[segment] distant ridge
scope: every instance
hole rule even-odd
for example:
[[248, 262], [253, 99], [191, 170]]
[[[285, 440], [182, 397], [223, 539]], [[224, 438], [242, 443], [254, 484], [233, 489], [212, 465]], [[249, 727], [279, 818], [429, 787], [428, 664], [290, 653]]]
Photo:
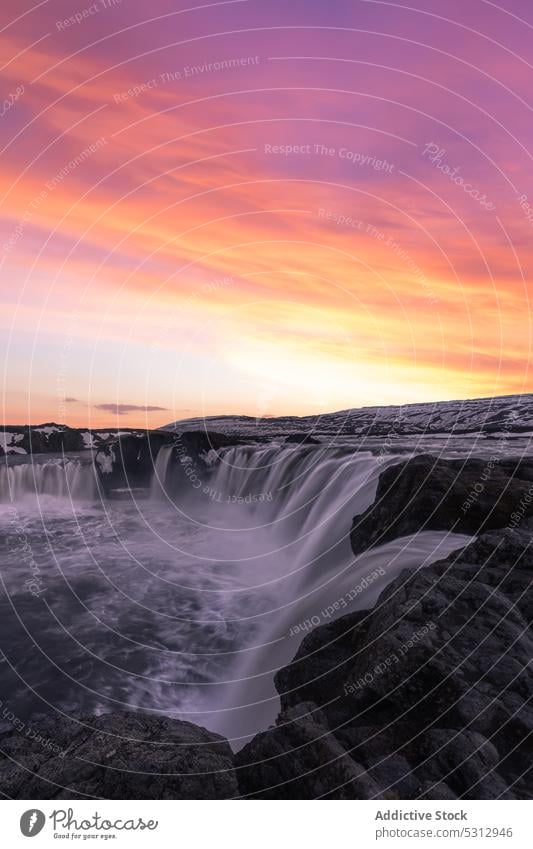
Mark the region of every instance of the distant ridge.
[[326, 414], [307, 416], [287, 416], [262, 418], [240, 415], [226, 415], [191, 418], [175, 421], [159, 429], [168, 431], [207, 430], [249, 437], [257, 436], [280, 437], [295, 433], [310, 433], [327, 436], [336, 435], [357, 435], [382, 436], [393, 433], [398, 435], [419, 434], [483, 434], [487, 435], [508, 434], [533, 435], [533, 393], [474, 399], [354, 408]]

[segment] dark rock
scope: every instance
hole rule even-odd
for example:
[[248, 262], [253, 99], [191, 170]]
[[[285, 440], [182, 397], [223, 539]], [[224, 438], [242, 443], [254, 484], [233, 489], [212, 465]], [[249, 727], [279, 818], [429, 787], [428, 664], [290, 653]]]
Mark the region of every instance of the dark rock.
[[[19, 438], [7, 447], [7, 455], [13, 448], [22, 449], [27, 454], [57, 453], [81, 451], [85, 449], [85, 444], [80, 430], [53, 423], [46, 423], [36, 426], [13, 426], [5, 428], [5, 432]], [[19, 453], [14, 451], [12, 453]]]
[[382, 592], [374, 609], [347, 615], [314, 631], [305, 638], [293, 662], [275, 676], [282, 707], [276, 726], [259, 735], [240, 752], [237, 758], [240, 793], [266, 797], [327, 798], [530, 798], [533, 745], [533, 707], [530, 702], [533, 680], [529, 665], [533, 649], [528, 591], [532, 573], [531, 527], [489, 533], [447, 559], [418, 571], [404, 571]]
[[222, 448], [242, 444], [242, 441], [231, 436], [213, 431], [188, 431], [174, 434], [175, 444], [181, 445], [190, 452], [190, 453], [196, 460], [211, 450], [217, 451]]
[[451, 530], [457, 533], [476, 535], [484, 531], [505, 527], [512, 519], [513, 514], [518, 511], [525, 517], [533, 516], [533, 463], [532, 459], [500, 460], [480, 459], [454, 460], [438, 459], [429, 455], [421, 455], [387, 469], [380, 475], [375, 501], [363, 514], [354, 518], [351, 533], [351, 541], [354, 552], [359, 553], [373, 546], [423, 530]]
[[361, 639], [365, 620], [368, 620], [368, 613], [363, 611], [341, 617], [311, 631], [301, 644], [291, 664], [278, 671], [275, 676], [276, 689], [280, 693], [282, 709], [287, 709], [303, 701], [315, 702], [320, 700], [322, 693], [329, 691], [336, 691], [346, 678], [348, 664], [353, 663], [353, 645]]
[[321, 444], [320, 440], [315, 438], [309, 434], [291, 434], [284, 439], [285, 443], [290, 444], [312, 444], [316, 445]]
[[[85, 446], [81, 433], [79, 430], [50, 423], [38, 426], [41, 430], [34, 428], [29, 428], [27, 436], [28, 442], [28, 453], [38, 453], [51, 452], [49, 453], [75, 452], [84, 450]], [[48, 434], [44, 429], [49, 427], [59, 427], [59, 430], [51, 430]], [[21, 447], [26, 447], [24, 439]]]
[[69, 799], [94, 797], [108, 799], [210, 799], [231, 798], [239, 795], [230, 746], [224, 738], [187, 722], [124, 712], [96, 717], [65, 718], [57, 715], [43, 719], [36, 727], [39, 739], [31, 738], [19, 731], [3, 735], [0, 742], [0, 786], [5, 797], [17, 799]]
[[333, 799], [364, 799], [371, 798], [379, 793], [379, 786], [367, 773], [365, 769], [348, 754], [340, 741], [330, 730], [323, 715], [313, 703], [303, 703], [296, 708], [292, 708], [282, 714], [276, 727], [256, 736], [235, 758], [236, 766], [241, 793], [252, 798], [281, 799], [293, 798], [298, 799], [328, 798]]
[[[141, 437], [151, 433], [162, 433], [157, 431], [140, 431], [136, 429], [125, 431], [121, 431], [116, 428], [104, 428], [96, 431], [85, 428], [73, 428], [52, 422], [31, 426], [8, 426], [3, 430], [7, 434], [12, 434], [18, 438], [8, 447], [7, 453], [20, 453], [13, 448], [22, 449], [25, 453], [31, 455], [37, 455], [45, 453], [52, 453], [56, 454], [84, 452], [91, 448], [98, 448], [116, 443], [119, 438], [136, 435]], [[89, 440], [85, 440], [90, 433], [92, 445], [88, 444]]]

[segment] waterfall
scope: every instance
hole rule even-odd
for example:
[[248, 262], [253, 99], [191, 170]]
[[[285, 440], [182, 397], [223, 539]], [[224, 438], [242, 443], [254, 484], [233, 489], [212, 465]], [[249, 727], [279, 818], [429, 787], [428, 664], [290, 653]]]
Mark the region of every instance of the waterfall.
[[77, 500], [92, 500], [98, 497], [98, 492], [94, 469], [91, 462], [67, 458], [53, 458], [36, 462], [35, 458], [23, 463], [8, 464], [2, 463], [0, 467], [0, 502], [4, 503], [18, 501], [33, 496], [49, 495], [57, 498]]
[[[401, 458], [358, 451], [356, 446], [269, 446], [239, 446], [220, 451], [218, 462], [205, 470], [201, 489], [193, 493], [186, 480], [180, 487], [180, 510], [193, 521], [202, 522], [213, 532], [220, 569], [226, 562], [239, 569], [243, 587], [268, 598], [267, 608], [257, 620], [254, 644], [242, 647], [231, 669], [231, 680], [226, 680], [216, 700], [216, 708], [191, 718], [230, 738], [235, 749], [274, 720], [280, 705], [273, 683], [274, 673], [293, 658], [302, 639], [310, 629], [351, 611], [372, 607], [383, 588], [405, 568], [417, 568], [444, 557], [467, 543], [468, 538], [446, 533], [422, 533], [383, 545], [355, 557], [351, 549], [349, 534], [353, 518], [373, 504], [380, 472]], [[198, 512], [192, 494], [203, 503], [204, 513]], [[161, 457], [167, 475], [168, 460]]]
[[350, 448], [268, 446], [264, 448], [244, 447], [232, 448], [222, 453], [210, 484], [212, 500], [221, 503], [251, 505], [278, 523], [292, 520], [293, 526], [305, 532], [306, 527], [322, 522], [325, 516], [335, 514], [348, 503], [357, 502], [367, 507], [374, 495], [379, 471], [384, 466], [369, 452], [357, 452]]
[[[49, 682], [63, 708], [77, 704], [92, 711], [109, 697], [126, 707], [153, 710], [201, 724], [228, 737], [235, 750], [274, 721], [280, 707], [274, 684], [275, 673], [293, 659], [303, 638], [312, 630], [354, 610], [372, 608], [383, 588], [405, 568], [419, 568], [466, 544], [467, 538], [445, 533], [423, 533], [391, 542], [356, 556], [350, 546], [351, 521], [373, 503], [380, 472], [402, 458], [359, 451], [357, 442], [335, 445], [256, 444], [200, 453], [186, 440], [181, 447], [162, 446], [154, 463], [150, 500], [112, 499], [103, 508], [92, 500], [98, 496], [98, 474], [111, 475], [121, 468], [95, 468], [91, 455], [6, 457], [0, 466], [0, 499], [5, 503], [20, 501], [17, 538], [6, 554], [8, 567], [2, 573], [14, 592], [25, 592], [23, 610], [36, 611], [41, 624], [41, 602], [25, 589], [27, 579], [48, 592], [47, 601], [72, 617], [73, 641], [66, 643], [62, 624], [45, 626], [39, 636], [78, 672], [83, 689], [65, 691], [61, 677]], [[83, 616], [65, 593], [63, 571], [89, 600]], [[36, 574], [18, 551], [19, 542], [35, 551]], [[9, 507], [0, 511], [7, 533], [17, 528]], [[144, 457], [135, 453], [128, 460], [133, 478]], [[93, 611], [106, 617], [109, 627], [94, 627]], [[40, 666], [36, 661], [35, 680], [40, 682]], [[94, 666], [95, 654], [107, 664]], [[95, 652], [84, 652], [85, 641]], [[83, 683], [91, 681], [91, 696]]]
[[165, 485], [172, 456], [173, 445], [163, 445], [159, 450], [157, 454], [151, 486], [151, 497], [157, 499], [167, 498]]

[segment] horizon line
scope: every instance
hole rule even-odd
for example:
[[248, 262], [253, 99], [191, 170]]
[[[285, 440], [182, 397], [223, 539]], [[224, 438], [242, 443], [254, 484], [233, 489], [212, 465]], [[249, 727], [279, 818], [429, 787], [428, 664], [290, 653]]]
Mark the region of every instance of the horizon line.
[[299, 420], [351, 413], [365, 410], [428, 406], [434, 406], [440, 404], [467, 403], [500, 400], [512, 398], [520, 398], [533, 395], [533, 391], [512, 393], [501, 395], [445, 399], [429, 401], [416, 401], [399, 404], [364, 405], [359, 407], [348, 407], [337, 410], [301, 415], [288, 413], [276, 415], [256, 416], [245, 413], [223, 413], [192, 416], [174, 420], [162, 425], [150, 427], [145, 423], [141, 425], [130, 423], [103, 425], [70, 425], [52, 420], [41, 422], [20, 424], [4, 422], [1, 427], [2, 429], [13, 428], [36, 428], [50, 426], [69, 428], [73, 430], [161, 430], [182, 422], [218, 419], [224, 418], [229, 419], [243, 419], [256, 420], [257, 422], [291, 418]]

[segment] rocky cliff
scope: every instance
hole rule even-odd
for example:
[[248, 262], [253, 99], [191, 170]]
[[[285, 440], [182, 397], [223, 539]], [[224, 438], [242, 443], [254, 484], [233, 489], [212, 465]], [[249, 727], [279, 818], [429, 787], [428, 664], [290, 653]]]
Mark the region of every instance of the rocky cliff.
[[292, 663], [275, 676], [282, 707], [275, 727], [259, 735], [237, 756], [240, 792], [255, 798], [387, 798], [391, 799], [500, 798], [526, 798], [530, 795], [531, 756], [533, 752], [533, 709], [530, 703], [533, 678], [529, 665], [533, 650], [533, 637], [530, 626], [533, 607], [528, 591], [532, 573], [531, 532], [532, 528], [489, 533], [448, 559], [418, 571], [401, 573], [383, 592], [373, 610], [356, 612], [315, 630], [304, 641]]
[[172, 434], [162, 431], [148, 431], [144, 434], [131, 434], [123, 435], [102, 445], [95, 453], [95, 466], [103, 491], [108, 495], [118, 491], [149, 487], [153, 481], [154, 469], [159, 450], [163, 446], [169, 446], [169, 465], [173, 469], [166, 488], [167, 492], [171, 496], [184, 487], [186, 477], [204, 478], [206, 472], [209, 453], [239, 443], [237, 439], [213, 432], [188, 432]]
[[374, 503], [361, 515], [354, 518], [351, 533], [352, 548], [356, 554], [373, 546], [423, 530], [451, 531], [474, 536], [483, 531], [504, 527], [513, 521], [514, 513], [521, 518], [533, 516], [533, 462], [532, 458], [500, 459], [495, 457], [462, 459], [440, 459], [430, 455], [419, 455], [405, 462], [389, 467], [380, 476]]

